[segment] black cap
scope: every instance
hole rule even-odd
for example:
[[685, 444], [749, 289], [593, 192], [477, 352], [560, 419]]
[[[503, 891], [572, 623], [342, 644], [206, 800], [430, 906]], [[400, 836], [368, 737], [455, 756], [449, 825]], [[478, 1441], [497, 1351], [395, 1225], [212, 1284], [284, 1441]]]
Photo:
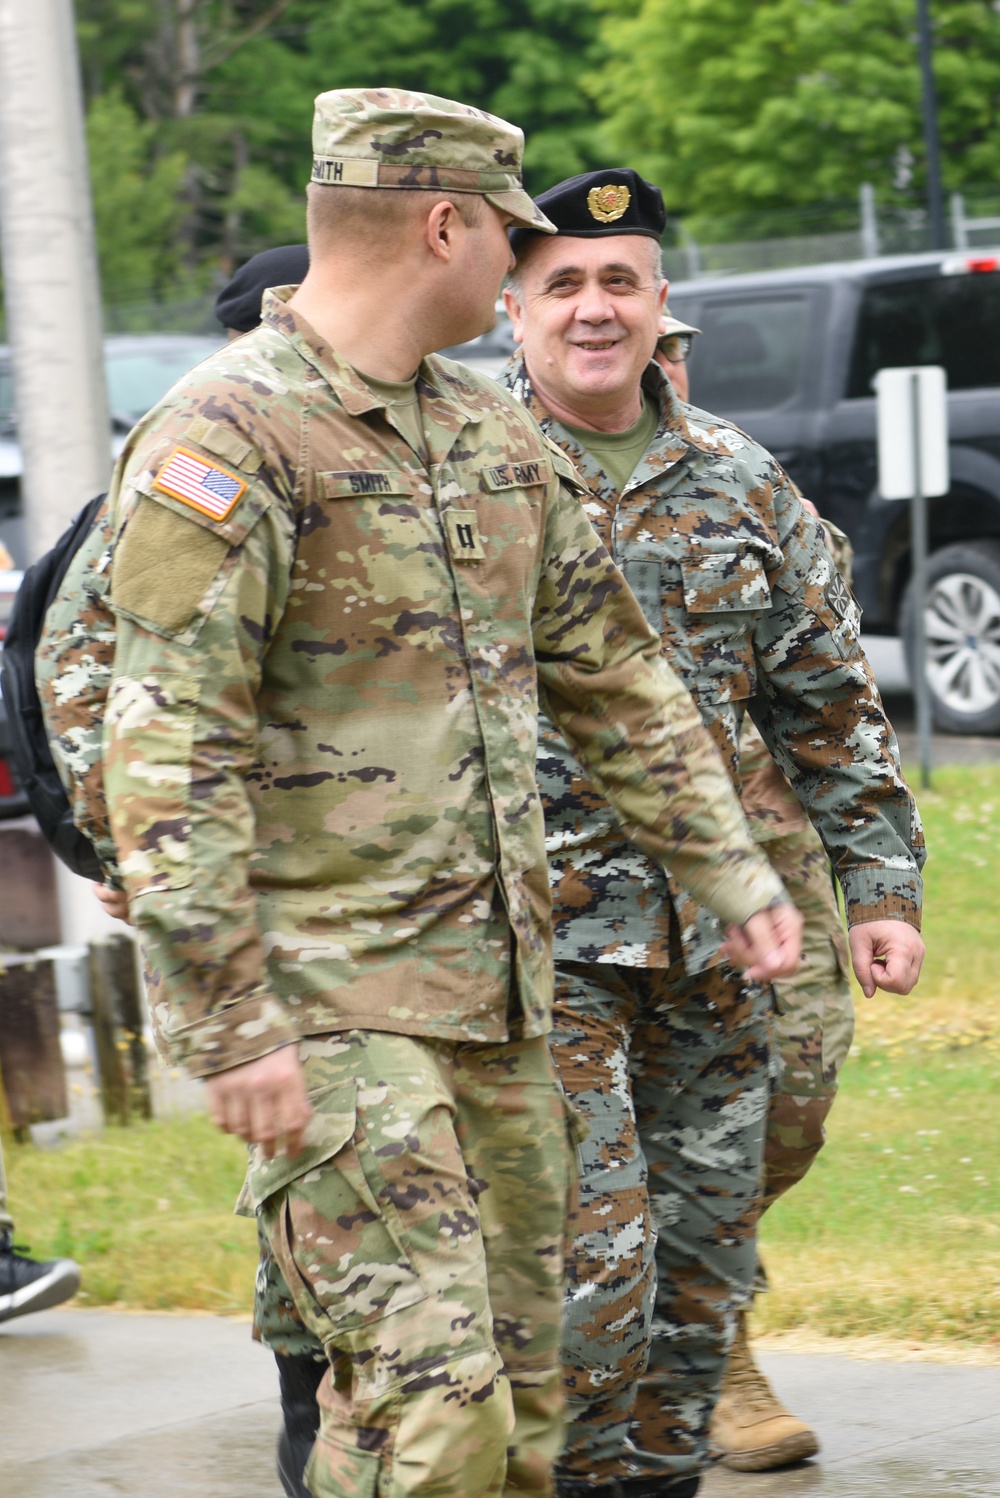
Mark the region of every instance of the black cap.
[[[629, 168], [610, 168], [578, 175], [555, 185], [536, 199], [537, 206], [556, 227], [559, 235], [584, 238], [623, 234], [644, 235], [660, 241], [666, 225], [666, 213], [660, 189]], [[510, 231], [510, 242], [515, 255], [535, 235], [535, 231], [518, 226]]]
[[298, 284], [304, 279], [309, 265], [308, 247], [304, 243], [273, 248], [255, 255], [240, 268], [218, 295], [214, 308], [216, 317], [228, 329], [244, 333], [258, 326], [261, 320], [261, 305], [264, 292], [271, 287]]

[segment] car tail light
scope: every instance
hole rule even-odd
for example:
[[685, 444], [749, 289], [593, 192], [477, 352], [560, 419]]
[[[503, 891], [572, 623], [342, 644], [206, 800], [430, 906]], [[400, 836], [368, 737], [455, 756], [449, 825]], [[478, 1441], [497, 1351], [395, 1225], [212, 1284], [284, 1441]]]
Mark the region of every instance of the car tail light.
[[952, 256], [942, 262], [940, 271], [944, 275], [953, 275], [985, 273], [994, 273], [1000, 270], [1000, 255], [992, 254]]
[[6, 760], [0, 758], [0, 797], [10, 797], [16, 794], [16, 790], [10, 770]]

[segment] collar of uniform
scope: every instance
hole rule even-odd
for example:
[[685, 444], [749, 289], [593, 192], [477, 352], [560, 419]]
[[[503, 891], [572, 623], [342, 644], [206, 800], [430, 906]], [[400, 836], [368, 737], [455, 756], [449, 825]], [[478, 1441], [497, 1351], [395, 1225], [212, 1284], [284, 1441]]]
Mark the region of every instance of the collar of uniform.
[[[287, 304], [296, 287], [283, 287], [265, 291], [262, 303], [262, 323], [283, 333], [307, 362], [323, 376], [347, 413], [355, 417], [374, 410], [386, 410], [385, 402], [377, 395], [352, 366], [318, 335], [312, 325]], [[441, 425], [457, 428], [481, 419], [483, 412], [474, 413], [436, 378], [437, 372], [426, 359], [421, 363], [417, 385], [419, 394], [436, 400], [435, 418]]]
[[[642, 375], [642, 387], [660, 406], [660, 419], [650, 447], [656, 447], [656, 463], [651, 465], [644, 456], [625, 489], [630, 489], [672, 467], [687, 454], [691, 446], [710, 451], [689, 432], [683, 409], [666, 376], [655, 361], [651, 361]], [[544, 430], [569, 455], [595, 495], [607, 488], [608, 480], [596, 459], [547, 409], [532, 384], [521, 350], [517, 350], [500, 375], [500, 382], [514, 394]]]

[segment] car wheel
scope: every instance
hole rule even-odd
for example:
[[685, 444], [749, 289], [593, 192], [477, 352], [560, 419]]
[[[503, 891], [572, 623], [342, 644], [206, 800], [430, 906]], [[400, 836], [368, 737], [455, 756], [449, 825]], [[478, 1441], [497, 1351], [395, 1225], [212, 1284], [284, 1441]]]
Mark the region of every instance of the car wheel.
[[[993, 734], [1000, 732], [1000, 542], [984, 541], [952, 545], [934, 553], [928, 560], [927, 589], [924, 612], [927, 644], [927, 675], [935, 724], [950, 733]], [[914, 628], [912, 582], [907, 587], [900, 619], [900, 629], [911, 677], [914, 670]]]

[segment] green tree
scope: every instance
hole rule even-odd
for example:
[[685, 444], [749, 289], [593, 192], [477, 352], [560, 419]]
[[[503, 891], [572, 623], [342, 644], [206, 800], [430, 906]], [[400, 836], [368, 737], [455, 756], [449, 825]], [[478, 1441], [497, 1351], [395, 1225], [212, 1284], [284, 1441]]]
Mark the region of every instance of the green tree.
[[[590, 79], [590, 88], [606, 113], [606, 129], [621, 153], [660, 184], [671, 207], [690, 213], [720, 214], [854, 197], [861, 182], [870, 180], [883, 201], [924, 186], [924, 160], [914, 0], [601, 0], [608, 60]], [[994, 0], [937, 0], [933, 7], [936, 71], [946, 187], [1000, 181], [1000, 14]]]
[[[515, 120], [527, 132], [526, 178], [532, 191], [610, 158], [582, 79], [604, 60], [595, 0], [349, 0], [76, 0], [85, 89], [93, 118], [92, 173], [101, 202], [101, 256], [118, 254], [114, 241], [119, 154], [128, 153], [129, 190], [135, 200], [135, 237], [147, 244], [147, 227], [157, 215], [163, 237], [155, 271], [160, 285], [225, 271], [262, 247], [303, 237], [304, 186], [310, 171], [309, 137], [313, 96], [326, 89], [379, 83], [415, 88], [460, 98]], [[138, 180], [162, 193], [157, 209], [133, 192]], [[114, 143], [104, 125], [110, 108], [121, 124], [122, 140]], [[120, 282], [117, 269], [105, 279]]]

